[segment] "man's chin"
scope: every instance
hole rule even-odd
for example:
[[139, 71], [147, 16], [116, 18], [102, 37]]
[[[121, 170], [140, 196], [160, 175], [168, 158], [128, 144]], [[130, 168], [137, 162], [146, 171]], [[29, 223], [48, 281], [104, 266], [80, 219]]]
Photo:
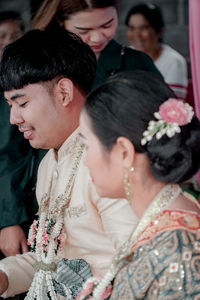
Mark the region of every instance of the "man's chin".
[[36, 149], [49, 149], [49, 148], [44, 146], [44, 144], [40, 143], [37, 142], [33, 140], [29, 140], [29, 142], [31, 146], [32, 147]]

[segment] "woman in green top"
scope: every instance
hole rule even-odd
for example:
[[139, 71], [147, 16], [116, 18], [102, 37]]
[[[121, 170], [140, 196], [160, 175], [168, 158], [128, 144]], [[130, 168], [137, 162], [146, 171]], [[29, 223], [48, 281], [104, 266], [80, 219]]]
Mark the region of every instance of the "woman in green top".
[[112, 74], [122, 70], [134, 70], [139, 69], [159, 73], [150, 57], [142, 52], [123, 47], [113, 39], [118, 25], [118, 0], [86, 0], [79, 0], [75, 1], [67, 0], [53, 0], [51, 1], [45, 0], [41, 6], [32, 23], [32, 27], [38, 29], [44, 29], [57, 26], [59, 25], [72, 32], [80, 36], [82, 40], [88, 44], [94, 50], [98, 62], [96, 75], [93, 86], [95, 87], [101, 83]]

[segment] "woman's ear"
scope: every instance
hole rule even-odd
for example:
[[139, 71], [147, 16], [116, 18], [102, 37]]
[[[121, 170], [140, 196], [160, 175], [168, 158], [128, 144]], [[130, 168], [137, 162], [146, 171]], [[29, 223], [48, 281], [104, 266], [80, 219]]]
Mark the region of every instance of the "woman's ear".
[[59, 99], [61, 102], [63, 106], [67, 106], [73, 99], [74, 84], [73, 83], [70, 79], [66, 78], [62, 78], [58, 81], [57, 86], [57, 91], [59, 95]]
[[116, 142], [116, 146], [118, 147], [118, 151], [120, 152], [120, 156], [121, 160], [124, 165], [124, 166], [128, 167], [132, 167], [134, 164], [135, 154], [135, 150], [134, 146], [130, 140], [128, 138], [124, 137], [119, 137]]

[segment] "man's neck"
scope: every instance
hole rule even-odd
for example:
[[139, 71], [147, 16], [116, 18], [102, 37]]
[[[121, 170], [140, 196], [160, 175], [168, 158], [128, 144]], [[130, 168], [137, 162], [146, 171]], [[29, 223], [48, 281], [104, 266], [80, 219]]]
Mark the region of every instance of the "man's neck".
[[64, 144], [71, 136], [77, 129], [79, 125], [72, 128], [74, 129], [69, 131], [68, 132], [65, 138], [62, 142], [58, 147], [54, 148], [54, 153], [56, 161], [58, 161], [58, 153], [60, 149], [61, 149]]

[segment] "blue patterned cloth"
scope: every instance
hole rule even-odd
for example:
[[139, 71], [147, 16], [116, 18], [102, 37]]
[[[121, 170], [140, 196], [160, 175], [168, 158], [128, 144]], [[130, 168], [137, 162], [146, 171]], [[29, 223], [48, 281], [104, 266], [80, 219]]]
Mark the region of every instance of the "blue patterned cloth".
[[[184, 300], [200, 300], [200, 216], [194, 214], [184, 213], [183, 218], [179, 212], [171, 212], [171, 219], [169, 219], [168, 213], [163, 212], [163, 218], [157, 219], [158, 223], [152, 221], [152, 226], [144, 232], [139, 242], [134, 249], [133, 254], [128, 257], [124, 266], [119, 272], [115, 278], [113, 291], [110, 299], [113, 300]], [[147, 240], [148, 235], [152, 237]], [[165, 222], [163, 227], [162, 221]]]
[[67, 260], [69, 259], [63, 259], [58, 263], [57, 270], [57, 276], [55, 281], [54, 282], [54, 287], [56, 292], [61, 295], [65, 297], [66, 297], [66, 289], [67, 289], [71, 292], [72, 298], [76, 298], [78, 294], [81, 290], [84, 283], [88, 278], [92, 276], [89, 265], [88, 264], [85, 260], [81, 259]]

